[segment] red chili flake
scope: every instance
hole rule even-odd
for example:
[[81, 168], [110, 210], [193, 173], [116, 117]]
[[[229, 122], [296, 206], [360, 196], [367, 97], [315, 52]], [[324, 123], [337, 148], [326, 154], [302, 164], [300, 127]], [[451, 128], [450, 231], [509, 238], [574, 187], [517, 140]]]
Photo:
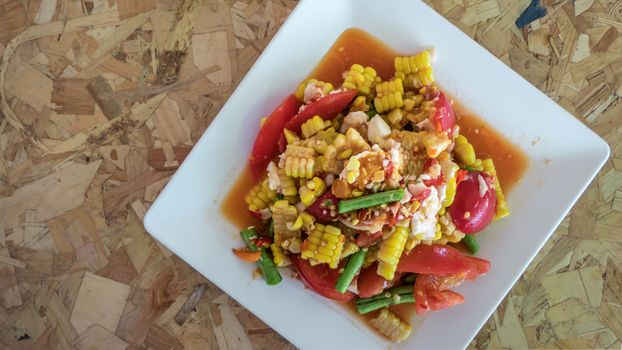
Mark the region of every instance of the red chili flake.
[[431, 195], [431, 190], [430, 188], [426, 188], [426, 189], [420, 192], [413, 196], [411, 200], [413, 201], [416, 200], [421, 202], [427, 198]]

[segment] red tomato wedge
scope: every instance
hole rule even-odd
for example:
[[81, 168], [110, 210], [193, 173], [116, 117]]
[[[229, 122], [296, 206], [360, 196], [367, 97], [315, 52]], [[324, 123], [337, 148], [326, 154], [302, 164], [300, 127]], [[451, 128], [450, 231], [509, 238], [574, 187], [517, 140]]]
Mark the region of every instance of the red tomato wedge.
[[[475, 171], [467, 174], [457, 186], [455, 198], [449, 210], [452, 220], [458, 229], [466, 234], [472, 234], [480, 231], [490, 224], [496, 212], [496, 196], [493, 177], [485, 173]], [[483, 181], [485, 185], [480, 182]]]
[[300, 276], [304, 284], [310, 289], [318, 294], [327, 298], [343, 302], [351, 301], [355, 296], [355, 294], [349, 291], [342, 294], [337, 291], [334, 287], [339, 275], [339, 269], [331, 269], [325, 264], [311, 266], [308, 261], [303, 259], [298, 255], [291, 256], [292, 264]]
[[286, 123], [294, 117], [298, 109], [299, 103], [293, 95], [290, 95], [270, 114], [265, 123], [260, 129], [252, 149], [249, 159], [249, 165], [253, 179], [258, 180], [265, 170], [268, 164], [278, 153], [278, 147], [277, 143], [280, 137], [283, 133], [283, 129]]
[[433, 116], [433, 124], [437, 129], [439, 131], [451, 131], [454, 127], [456, 118], [454, 109], [449, 98], [444, 94], [440, 92], [439, 98], [435, 106], [437, 110]]
[[385, 289], [393, 285], [394, 281], [398, 280], [401, 277], [402, 273], [397, 273], [392, 281], [387, 281], [381, 276], [377, 274], [378, 263], [375, 263], [370, 266], [364, 269], [362, 269], [358, 277], [357, 282], [358, 295], [362, 298], [367, 298], [376, 295], [380, 293]]
[[329, 190], [315, 200], [306, 210], [313, 215], [319, 223], [325, 224], [337, 218], [337, 210], [340, 199], [334, 196], [330, 190]]
[[451, 276], [442, 277], [434, 275], [429, 275], [419, 274], [416, 279], [414, 288], [415, 304], [415, 310], [417, 314], [423, 314], [428, 312], [447, 308], [464, 303], [464, 298], [461, 294], [446, 289], [460, 284], [464, 281], [464, 277], [455, 275]]
[[409, 254], [405, 254], [401, 257], [397, 267], [397, 272], [408, 272], [442, 276], [457, 275], [462, 274], [468, 279], [474, 279], [478, 276], [487, 273], [490, 269], [490, 262], [486, 260], [465, 255], [452, 246], [434, 244], [430, 245], [423, 244], [419, 244], [412, 249]]
[[357, 90], [346, 90], [341, 92], [327, 95], [322, 97], [308, 105], [293, 118], [286, 123], [284, 127], [296, 133], [300, 133], [302, 124], [316, 115], [318, 115], [325, 120], [332, 120], [357, 96]]

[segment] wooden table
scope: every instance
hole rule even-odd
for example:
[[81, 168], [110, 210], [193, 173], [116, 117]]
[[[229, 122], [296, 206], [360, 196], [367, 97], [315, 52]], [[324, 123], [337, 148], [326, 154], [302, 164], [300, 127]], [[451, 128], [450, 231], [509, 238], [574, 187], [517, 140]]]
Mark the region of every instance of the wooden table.
[[[186, 0], [178, 1], [156, 0], [0, 0], [0, 37], [2, 108], [0, 121], [0, 344], [9, 349], [83, 349], [93, 346], [110, 349], [253, 348], [277, 349], [294, 347], [149, 236], [140, 223], [148, 207], [297, 2], [288, 0]], [[622, 0], [545, 0], [546, 15], [519, 29], [514, 23], [531, 2], [527, 0], [427, 0], [430, 5], [608, 141], [613, 156], [471, 344], [479, 348], [620, 348], [622, 336], [622, 245]]]

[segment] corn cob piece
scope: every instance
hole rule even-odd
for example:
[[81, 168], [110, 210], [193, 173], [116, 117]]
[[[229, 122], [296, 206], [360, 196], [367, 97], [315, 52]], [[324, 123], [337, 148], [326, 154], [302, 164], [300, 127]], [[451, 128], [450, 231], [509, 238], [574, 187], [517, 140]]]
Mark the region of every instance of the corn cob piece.
[[275, 243], [272, 243], [270, 247], [272, 252], [274, 264], [278, 267], [283, 267], [291, 265], [291, 261], [288, 255], [284, 252], [283, 248]]
[[286, 175], [296, 178], [312, 178], [315, 173], [315, 151], [313, 148], [289, 144], [286, 149], [284, 160]]
[[345, 240], [345, 236], [341, 232], [339, 228], [333, 226], [327, 225], [316, 224], [312, 232], [310, 232], [307, 238], [303, 243], [301, 257], [310, 261], [312, 265], [323, 263], [328, 264], [330, 268], [334, 269], [337, 268]]
[[466, 166], [472, 165], [476, 160], [476, 155], [473, 147], [468, 141], [466, 137], [462, 135], [458, 135], [455, 140], [454, 152], [459, 160]]
[[317, 79], [306, 79], [300, 83], [296, 90], [294, 94], [297, 99], [301, 101], [304, 99], [305, 88], [306, 89], [308, 85], [315, 84], [320, 90], [322, 95], [326, 95], [331, 92], [334, 88], [332, 84], [327, 82], [318, 81]]
[[297, 187], [295, 182], [293, 178], [287, 175], [285, 169], [277, 169], [277, 173], [279, 180], [281, 189], [281, 193], [286, 197], [295, 196], [297, 193]]
[[379, 264], [378, 265], [377, 274], [388, 280], [392, 280], [400, 258], [404, 249], [409, 233], [406, 227], [401, 226], [397, 226], [392, 235], [381, 243], [380, 251], [378, 253]]
[[378, 256], [379, 247], [376, 243], [375, 245], [369, 246], [368, 249], [368, 253], [366, 254], [365, 261], [363, 265], [363, 269], [364, 268], [371, 266], [374, 262], [378, 261], [377, 254]]
[[449, 207], [453, 202], [455, 197], [457, 186], [457, 174], [458, 166], [454, 163], [452, 167], [453, 176], [450, 177], [447, 182], [445, 192], [445, 197], [442, 204], [443, 208]]
[[358, 153], [362, 151], [370, 150], [371, 148], [369, 144], [365, 140], [361, 134], [354, 128], [349, 128], [346, 133], [346, 144], [349, 149], [354, 153]]
[[299, 195], [302, 203], [306, 206], [310, 205], [320, 196], [326, 191], [326, 185], [324, 181], [318, 177], [314, 177], [299, 188]]
[[431, 67], [424, 70], [418, 72], [413, 75], [411, 79], [412, 79], [413, 86], [416, 88], [420, 88], [422, 87], [431, 85], [434, 81], [434, 76], [432, 68]]
[[347, 74], [344, 81], [343, 86], [346, 89], [354, 89], [358, 90], [359, 94], [365, 96], [369, 96], [371, 92], [371, 88], [376, 79], [377, 75], [376, 71], [371, 67], [364, 67], [358, 64], [353, 64]]
[[248, 204], [248, 208], [250, 211], [257, 212], [268, 207], [272, 204], [276, 197], [277, 193], [269, 188], [269, 182], [267, 178], [260, 183], [254, 186], [245, 198], [245, 202]]
[[501, 188], [493, 161], [489, 158], [482, 161], [483, 171], [489, 174], [494, 177], [494, 185], [497, 201], [497, 205], [496, 209], [495, 220], [500, 219], [510, 214], [510, 211]]
[[397, 316], [386, 308], [385, 308], [380, 311], [378, 316], [370, 321], [371, 325], [386, 337], [395, 342], [401, 342], [408, 338], [412, 330], [410, 325], [409, 325], [403, 321]]
[[399, 108], [403, 106], [403, 101], [400, 93], [396, 91], [396, 92], [379, 97], [374, 98], [374, 107], [378, 113], [383, 113], [390, 110], [395, 108]]
[[320, 131], [325, 129], [331, 126], [331, 121], [324, 120], [318, 115], [317, 115], [303, 123], [301, 126], [302, 133], [305, 138], [308, 138], [316, 134]]
[[346, 241], [343, 248], [341, 253], [340, 260], [342, 260], [347, 257], [359, 251], [361, 249], [354, 242], [350, 240], [346, 240]]
[[396, 57], [394, 61], [394, 65], [396, 74], [401, 73], [405, 74], [416, 73], [427, 68], [431, 67], [432, 61], [432, 57], [429, 51], [426, 50], [412, 56], [402, 57]]
[[288, 144], [292, 144], [297, 142], [301, 140], [300, 139], [297, 134], [287, 129], [283, 129], [283, 132], [285, 136], [286, 140]]
[[386, 95], [392, 94], [395, 92], [399, 92], [402, 97], [404, 93], [403, 83], [401, 79], [396, 78], [392, 80], [380, 83], [381, 84], [376, 85], [376, 97], [382, 97]]
[[415, 236], [412, 236], [408, 238], [405, 246], [405, 251], [409, 251], [411, 250], [417, 245], [421, 243], [421, 239]]
[[367, 100], [365, 96], [357, 96], [352, 103], [349, 112], [361, 111], [366, 112], [368, 109]]
[[450, 217], [448, 213], [443, 213], [439, 212], [439, 216], [438, 223], [441, 229], [441, 238], [432, 242], [438, 244], [446, 244], [449, 242], [454, 243], [458, 243], [464, 238], [465, 234], [458, 230], [453, 222]]
[[346, 182], [349, 184], [353, 184], [356, 180], [360, 174], [360, 161], [355, 157], [351, 157], [346, 163], [344, 167], [344, 169], [346, 172]]
[[281, 246], [284, 241], [295, 237], [300, 239], [300, 229], [292, 229], [292, 223], [294, 223], [298, 217], [298, 213], [296, 207], [292, 205], [286, 200], [278, 200], [271, 206], [272, 217], [274, 224], [274, 242]]

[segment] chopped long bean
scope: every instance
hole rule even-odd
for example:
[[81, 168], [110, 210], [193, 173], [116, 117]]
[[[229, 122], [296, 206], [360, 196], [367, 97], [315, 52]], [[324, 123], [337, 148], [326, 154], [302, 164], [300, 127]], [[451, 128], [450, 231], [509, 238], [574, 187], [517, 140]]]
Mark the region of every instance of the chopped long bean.
[[417, 274], [414, 273], [409, 275], [404, 278], [404, 282], [409, 283], [414, 283], [416, 279], [417, 275]]
[[471, 254], [476, 254], [479, 249], [479, 245], [474, 235], [470, 234], [467, 234], [462, 240], [468, 249]]
[[260, 236], [259, 235], [253, 226], [241, 231], [240, 234], [242, 239], [250, 251], [256, 251], [261, 250], [261, 258], [256, 262], [261, 271], [264, 279], [268, 285], [275, 285], [281, 282], [282, 278], [268, 251], [265, 247], [257, 247], [252, 241]]
[[391, 202], [400, 201], [403, 197], [404, 193], [404, 189], [395, 189], [397, 190], [392, 190], [373, 194], [352, 199], [344, 200], [340, 201], [338, 205], [338, 213], [344, 213], [352, 211], [359, 209], [371, 207]]
[[347, 289], [351, 283], [355, 276], [359, 271], [364, 262], [367, 253], [367, 249], [363, 248], [349, 257], [347, 262], [336, 283], [335, 288], [338, 292], [343, 294]]
[[412, 293], [408, 294], [398, 294], [397, 297], [387, 298], [373, 301], [366, 303], [356, 304], [357, 310], [360, 314], [365, 314], [388, 306], [400, 304], [405, 303], [414, 303], [415, 299], [414, 295]]
[[273, 238], [274, 236], [274, 220], [270, 220], [270, 223], [268, 227], [267, 234], [270, 238]]
[[368, 298], [360, 298], [356, 300], [356, 303], [365, 303], [378, 300], [389, 298], [394, 295], [399, 294], [397, 295], [406, 294], [413, 294], [414, 285], [411, 284], [409, 285], [400, 286], [387, 289], [378, 294]]

